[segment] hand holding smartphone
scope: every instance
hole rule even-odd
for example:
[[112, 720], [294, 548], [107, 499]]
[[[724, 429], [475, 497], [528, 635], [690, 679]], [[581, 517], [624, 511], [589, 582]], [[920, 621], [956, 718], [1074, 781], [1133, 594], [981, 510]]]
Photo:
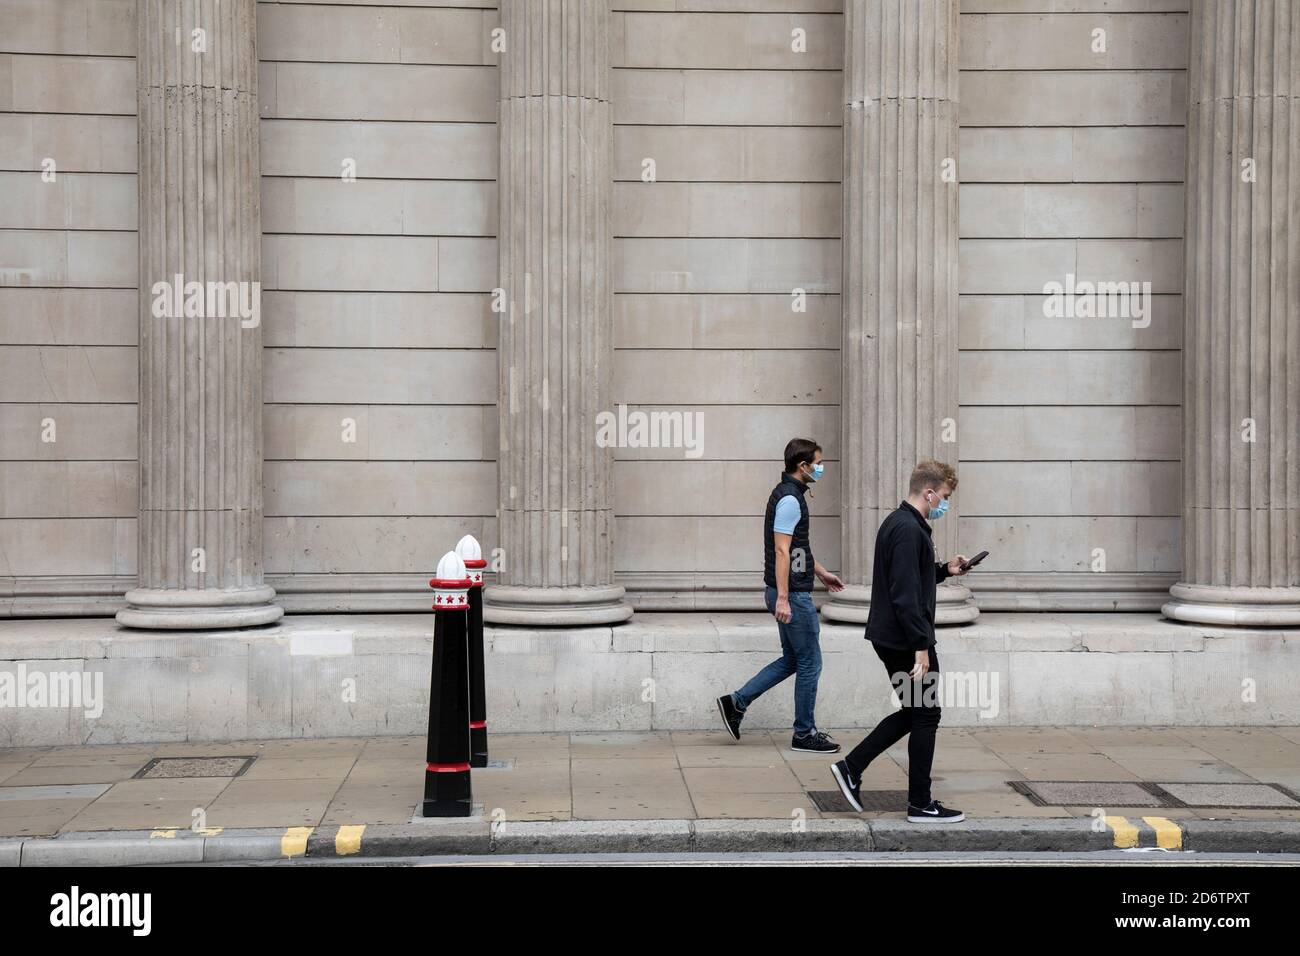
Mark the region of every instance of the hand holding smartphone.
[[968, 571], [973, 567], [977, 565], [988, 556], [989, 552], [986, 550], [980, 552], [973, 557], [962, 563], [961, 567], [963, 571]]

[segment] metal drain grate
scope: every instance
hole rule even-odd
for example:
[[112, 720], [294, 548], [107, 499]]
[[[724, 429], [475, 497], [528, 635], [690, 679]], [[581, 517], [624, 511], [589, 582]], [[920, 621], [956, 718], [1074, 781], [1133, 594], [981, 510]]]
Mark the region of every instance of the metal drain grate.
[[1036, 806], [1047, 807], [1057, 806], [1148, 807], [1152, 808], [1174, 806], [1167, 794], [1154, 784], [1130, 781], [1017, 781], [1006, 781], [1012, 789], [1026, 797]]
[[[907, 790], [860, 790], [860, 800], [864, 810], [879, 811], [903, 811], [907, 804]], [[809, 797], [820, 811], [825, 812], [851, 813], [856, 812], [838, 789], [825, 791], [807, 791]]]
[[252, 756], [181, 756], [177, 757], [157, 757], [152, 759], [139, 771], [133, 776], [137, 779], [162, 779], [220, 777], [239, 777], [246, 771], [256, 758]]

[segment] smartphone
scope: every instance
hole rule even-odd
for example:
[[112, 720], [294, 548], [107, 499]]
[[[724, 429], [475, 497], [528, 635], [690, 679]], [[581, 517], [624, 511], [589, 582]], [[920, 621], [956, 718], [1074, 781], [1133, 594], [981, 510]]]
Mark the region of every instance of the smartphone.
[[962, 564], [961, 567], [963, 571], [967, 571], [978, 564], [988, 556], [989, 552], [986, 550], [979, 553]]

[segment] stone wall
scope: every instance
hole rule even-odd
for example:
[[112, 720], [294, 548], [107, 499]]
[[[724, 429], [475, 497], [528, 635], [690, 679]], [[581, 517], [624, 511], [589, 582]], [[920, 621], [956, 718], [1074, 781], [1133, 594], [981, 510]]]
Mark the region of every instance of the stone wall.
[[[634, 411], [684, 413], [700, 425], [697, 448], [620, 448], [615, 452], [616, 567], [633, 603], [643, 607], [753, 606], [762, 568], [761, 519], [769, 492], [780, 474], [784, 444], [794, 436], [815, 438], [824, 446], [827, 476], [810, 498], [814, 554], [828, 567], [839, 567], [839, 450], [842, 18], [837, 3], [780, 0], [703, 4], [630, 3], [614, 2], [615, 190], [614, 195], [615, 399]], [[803, 311], [796, 311], [795, 289], [804, 290]]]
[[[960, 373], [962, 476], [958, 543], [966, 553], [989, 548], [991, 570], [972, 581], [983, 608], [1079, 607], [1093, 609], [1158, 607], [1180, 568], [1178, 537], [1181, 511], [1182, 230], [1188, 28], [1187, 1], [963, 0], [961, 45], [961, 264]], [[1068, 273], [1082, 280], [1134, 280], [1151, 282], [1151, 314], [1136, 323], [1128, 317], [1044, 317], [1044, 283], [1066, 283]]]
[[259, 3], [259, 52], [261, 68], [265, 335], [265, 544], [267, 577], [288, 603], [310, 601], [317, 585], [332, 592], [405, 591], [411, 608], [427, 605], [427, 578], [438, 557], [467, 531], [495, 543], [496, 327], [487, 304], [496, 280], [497, 66], [488, 45], [498, 15], [492, 3], [451, 4]]
[[137, 455], [137, 249], [135, 0], [3, 0], [0, 4], [0, 606], [80, 613], [120, 599], [136, 575]]
[[[497, 276], [498, 57], [490, 46], [499, 15], [493, 0], [290, 0], [259, 4], [263, 260], [265, 572], [289, 610], [422, 610], [432, 564], [464, 532], [497, 546], [497, 319], [489, 307]], [[1180, 573], [1183, 227], [1189, 0], [961, 0], [959, 385], [960, 485], [957, 548], [994, 554], [970, 583], [983, 609], [1157, 610]], [[616, 448], [613, 464], [616, 580], [640, 609], [756, 608], [762, 508], [788, 437], [815, 436], [826, 447], [827, 479], [812, 498], [816, 555], [831, 568], [840, 564], [840, 341], [843, 4], [837, 0], [613, 0], [609, 26], [613, 123], [613, 408], [697, 416], [699, 448]], [[0, 614], [105, 613], [137, 575], [135, 0], [0, 0], [0, 568]], [[1152, 282], [1150, 325], [1135, 328], [1129, 318], [1044, 318], [1042, 286], [1069, 276]], [[59, 162], [56, 183], [40, 182], [43, 157]], [[57, 442], [40, 441], [45, 418], [57, 424]], [[791, 309], [794, 289], [806, 292], [805, 311]]]

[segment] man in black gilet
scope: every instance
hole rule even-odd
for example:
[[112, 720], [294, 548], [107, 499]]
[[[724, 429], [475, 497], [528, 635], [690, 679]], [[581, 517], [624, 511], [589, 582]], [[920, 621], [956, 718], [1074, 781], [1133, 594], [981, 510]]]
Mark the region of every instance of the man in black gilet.
[[809, 439], [792, 439], [786, 447], [784, 457], [785, 470], [768, 499], [764, 521], [764, 575], [766, 608], [777, 620], [783, 654], [750, 679], [741, 689], [716, 700], [725, 727], [734, 740], [739, 738], [740, 723], [747, 708], [756, 698], [794, 673], [795, 677], [795, 717], [791, 749], [821, 753], [839, 752], [840, 745], [816, 729], [814, 713], [818, 681], [822, 665], [819, 638], [819, 616], [811, 595], [816, 580], [820, 580], [833, 592], [844, 588], [839, 577], [825, 570], [813, 557], [809, 537], [809, 513], [805, 497], [809, 484], [820, 479], [823, 471], [821, 447]]

